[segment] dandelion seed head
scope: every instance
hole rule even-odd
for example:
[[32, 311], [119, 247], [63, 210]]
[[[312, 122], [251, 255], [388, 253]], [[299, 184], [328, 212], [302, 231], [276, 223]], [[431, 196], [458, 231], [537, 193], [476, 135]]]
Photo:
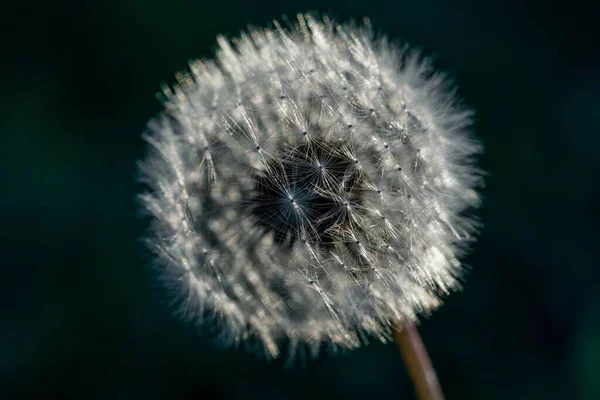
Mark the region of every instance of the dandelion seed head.
[[455, 289], [462, 267], [458, 260], [471, 242], [479, 224], [469, 213], [478, 205], [481, 173], [473, 164], [482, 147], [468, 133], [472, 113], [459, 104], [446, 78], [417, 53], [374, 36], [368, 25], [338, 24], [311, 14], [300, 14], [295, 24], [284, 28], [277, 22], [269, 29], [252, 28], [231, 40], [219, 37], [215, 60], [193, 61], [187, 74], [179, 74], [173, 88], [164, 87], [165, 111], [150, 123], [146, 138], [152, 151], [141, 164], [142, 178], [149, 188], [140, 198], [152, 217], [150, 244], [157, 255], [165, 281], [175, 289], [182, 314], [207, 326], [216, 326], [225, 344], [258, 343], [268, 357], [278, 357], [285, 342], [293, 350], [304, 343], [315, 355], [322, 344], [342, 349], [356, 348], [370, 336], [387, 342], [391, 326], [415, 319], [439, 306], [441, 297]]

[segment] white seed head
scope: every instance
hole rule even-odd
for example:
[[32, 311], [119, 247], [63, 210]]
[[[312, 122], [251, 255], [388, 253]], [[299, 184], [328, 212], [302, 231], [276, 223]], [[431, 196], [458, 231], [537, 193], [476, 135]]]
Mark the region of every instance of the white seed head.
[[166, 281], [175, 287], [183, 314], [206, 325], [216, 326], [226, 344], [259, 343], [269, 357], [279, 357], [284, 341], [293, 349], [304, 343], [316, 352], [322, 343], [343, 349], [359, 347], [370, 335], [386, 342], [392, 324], [400, 325], [436, 308], [442, 296], [455, 288], [462, 269], [458, 259], [471, 241], [478, 225], [468, 212], [478, 205], [481, 174], [472, 161], [482, 148], [466, 131], [471, 122], [471, 112], [459, 105], [443, 74], [436, 73], [420, 55], [390, 43], [384, 38], [375, 39], [369, 25], [341, 24], [309, 14], [299, 15], [295, 25], [284, 28], [275, 21], [273, 29], [251, 29], [236, 39], [219, 38], [215, 60], [192, 62], [189, 73], [179, 75], [174, 89], [164, 88], [166, 111], [150, 123], [146, 138], [153, 150], [140, 167], [148, 190], [141, 199], [152, 216], [151, 246], [155, 249]]

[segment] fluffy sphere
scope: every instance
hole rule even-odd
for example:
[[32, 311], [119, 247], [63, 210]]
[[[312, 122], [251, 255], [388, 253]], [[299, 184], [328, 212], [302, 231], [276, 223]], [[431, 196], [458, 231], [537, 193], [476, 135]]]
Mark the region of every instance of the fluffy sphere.
[[482, 148], [467, 132], [472, 113], [458, 103], [444, 75], [435, 72], [419, 54], [374, 37], [369, 25], [339, 24], [311, 15], [299, 15], [296, 22], [284, 28], [277, 22], [269, 29], [252, 29], [231, 41], [219, 36], [215, 60], [192, 62], [189, 73], [178, 75], [174, 89], [164, 87], [165, 111], [150, 123], [146, 138], [152, 150], [140, 169], [149, 190], [141, 196], [144, 206], [152, 214], [152, 234], [149, 241], [157, 255], [165, 281], [174, 288], [182, 314], [217, 329], [225, 344], [258, 343], [269, 357], [279, 357], [284, 342], [293, 350], [303, 343], [316, 352], [322, 343], [343, 349], [359, 347], [370, 335], [386, 342], [392, 326], [399, 327], [438, 306], [442, 297], [456, 287], [462, 269], [458, 259], [472, 239], [478, 224], [468, 213], [480, 202], [475, 188], [481, 184], [481, 174], [472, 161]]

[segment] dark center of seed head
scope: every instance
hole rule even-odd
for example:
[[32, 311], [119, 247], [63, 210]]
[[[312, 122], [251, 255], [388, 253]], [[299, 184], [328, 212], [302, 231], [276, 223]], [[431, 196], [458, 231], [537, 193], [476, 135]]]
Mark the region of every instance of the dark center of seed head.
[[343, 143], [314, 140], [300, 142], [295, 145], [280, 148], [276, 157], [269, 159], [261, 170], [254, 173], [255, 187], [246, 203], [257, 224], [267, 232], [272, 233], [274, 240], [278, 244], [291, 247], [298, 239], [322, 247], [332, 246], [335, 241], [340, 240], [339, 233], [350, 227], [349, 209], [360, 203], [363, 183], [359, 170], [359, 165], [349, 150]]

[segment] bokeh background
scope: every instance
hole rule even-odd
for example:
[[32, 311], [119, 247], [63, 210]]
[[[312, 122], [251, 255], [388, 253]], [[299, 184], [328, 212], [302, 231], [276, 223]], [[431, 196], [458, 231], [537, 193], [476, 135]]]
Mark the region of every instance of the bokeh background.
[[415, 44], [436, 57], [436, 66], [453, 74], [466, 101], [477, 110], [476, 130], [488, 149], [480, 162], [489, 173], [481, 216], [486, 226], [473, 253], [464, 261], [472, 266], [464, 291], [450, 296], [444, 306], [421, 324], [420, 328], [448, 399], [600, 399], [600, 271], [598, 259], [600, 184], [598, 18], [598, 6], [585, 6], [579, 1], [558, 2], [515, 0], [286, 1], [116, 0], [94, 1], [57, 0], [50, 2], [16, 2], [2, 12], [0, 149], [2, 244], [0, 291], [0, 398], [54, 399], [250, 399], [363, 398], [414, 399], [412, 387], [395, 345], [374, 344], [344, 355], [325, 354], [303, 366], [285, 369], [280, 362], [267, 363], [243, 352], [215, 347], [208, 337], [171, 316], [164, 303], [165, 292], [154, 284], [149, 253], [139, 241], [148, 222], [140, 217], [135, 197], [142, 187], [136, 182], [136, 161], [146, 154], [141, 136], [147, 121], [162, 109], [155, 97], [161, 82], [171, 83], [189, 59], [212, 56], [217, 33], [235, 34], [249, 23], [263, 25], [285, 13], [292, 17], [297, 11], [318, 10], [341, 20], [369, 16], [376, 27], [393, 38]]

